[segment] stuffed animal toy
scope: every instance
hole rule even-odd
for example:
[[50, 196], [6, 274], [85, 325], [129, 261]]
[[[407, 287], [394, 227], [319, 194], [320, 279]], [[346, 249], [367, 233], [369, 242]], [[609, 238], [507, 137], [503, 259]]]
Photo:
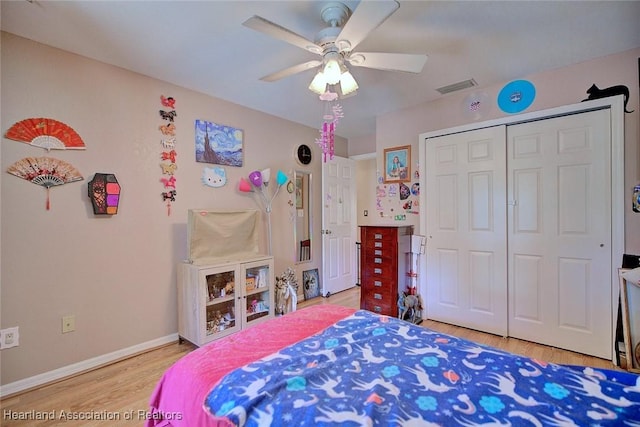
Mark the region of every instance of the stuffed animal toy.
[[291, 312], [296, 311], [297, 303], [297, 291], [298, 287], [297, 280], [295, 277], [295, 272], [290, 268], [287, 269], [283, 275], [279, 277], [276, 276], [275, 291], [275, 315], [282, 315]]
[[287, 291], [286, 283], [284, 281], [282, 277], [276, 276], [275, 279], [275, 314], [280, 315], [284, 314], [286, 301]]
[[224, 289], [226, 295], [229, 295], [233, 293], [235, 286], [235, 282], [227, 282]]
[[418, 324], [422, 322], [422, 308], [423, 310], [422, 301], [420, 295], [407, 294], [405, 291], [400, 297], [398, 301], [399, 315], [398, 317], [404, 320], [406, 320], [412, 323]]

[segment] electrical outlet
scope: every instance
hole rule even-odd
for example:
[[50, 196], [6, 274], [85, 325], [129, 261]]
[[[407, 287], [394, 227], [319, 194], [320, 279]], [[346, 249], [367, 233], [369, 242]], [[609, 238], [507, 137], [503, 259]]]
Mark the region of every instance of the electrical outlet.
[[19, 327], [13, 327], [1, 330], [0, 331], [0, 349], [5, 349], [18, 346], [19, 344]]
[[66, 316], [62, 317], [62, 333], [66, 333], [71, 332], [75, 330], [75, 315], [68, 315], [70, 316]]

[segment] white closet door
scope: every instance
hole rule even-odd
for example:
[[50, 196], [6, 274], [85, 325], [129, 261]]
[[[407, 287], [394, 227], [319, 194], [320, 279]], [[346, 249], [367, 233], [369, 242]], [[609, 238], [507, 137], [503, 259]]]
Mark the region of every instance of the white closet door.
[[509, 126], [507, 131], [509, 219], [509, 335], [515, 337], [609, 359], [611, 355], [611, 228], [610, 113], [608, 109]]
[[427, 294], [425, 298], [428, 318], [506, 336], [507, 332], [507, 303], [506, 196], [505, 126], [500, 126], [430, 139], [426, 142], [427, 248]]

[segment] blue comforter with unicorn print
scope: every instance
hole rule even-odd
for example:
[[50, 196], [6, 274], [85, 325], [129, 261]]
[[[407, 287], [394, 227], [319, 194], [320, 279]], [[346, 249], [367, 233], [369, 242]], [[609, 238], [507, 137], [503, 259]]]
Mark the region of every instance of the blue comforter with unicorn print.
[[208, 394], [204, 407], [213, 416], [241, 426], [320, 426], [325, 425], [356, 426], [640, 426], [640, 376], [628, 372], [556, 365], [517, 355], [424, 328], [396, 319], [361, 310], [323, 331], [267, 357], [231, 372]]

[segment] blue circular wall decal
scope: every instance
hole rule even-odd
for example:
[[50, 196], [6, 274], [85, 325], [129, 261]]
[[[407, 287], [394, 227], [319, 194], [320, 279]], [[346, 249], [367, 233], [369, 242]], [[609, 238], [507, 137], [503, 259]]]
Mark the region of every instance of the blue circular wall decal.
[[497, 101], [499, 108], [503, 111], [511, 114], [521, 112], [530, 106], [534, 102], [536, 91], [534, 85], [530, 82], [526, 80], [516, 80], [509, 83], [503, 87], [498, 96]]

